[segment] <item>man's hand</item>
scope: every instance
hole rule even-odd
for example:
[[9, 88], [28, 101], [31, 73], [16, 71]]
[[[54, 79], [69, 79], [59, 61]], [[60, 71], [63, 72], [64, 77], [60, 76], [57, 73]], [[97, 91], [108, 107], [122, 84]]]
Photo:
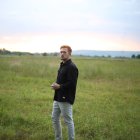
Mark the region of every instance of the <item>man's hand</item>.
[[60, 84], [54, 83], [51, 85], [52, 89], [56, 90], [60, 88]]

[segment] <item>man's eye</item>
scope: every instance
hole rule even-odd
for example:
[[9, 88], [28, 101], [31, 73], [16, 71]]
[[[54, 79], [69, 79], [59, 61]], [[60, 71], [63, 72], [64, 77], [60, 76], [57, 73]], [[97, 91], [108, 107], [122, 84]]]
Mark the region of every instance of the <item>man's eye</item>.
[[62, 53], [67, 53], [65, 52], [59, 52]]

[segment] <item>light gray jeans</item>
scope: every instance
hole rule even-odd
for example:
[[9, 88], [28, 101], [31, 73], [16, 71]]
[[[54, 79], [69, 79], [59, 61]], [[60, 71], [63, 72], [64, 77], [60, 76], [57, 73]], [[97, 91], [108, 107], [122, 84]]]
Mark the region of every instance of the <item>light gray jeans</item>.
[[68, 103], [64, 102], [60, 102], [54, 101], [53, 104], [52, 119], [54, 129], [55, 133], [55, 140], [62, 140], [62, 131], [60, 119], [60, 116], [61, 114], [64, 119], [64, 121], [68, 128], [68, 134], [69, 140], [74, 140], [74, 135], [75, 137], [74, 130], [74, 125], [72, 113], [72, 105]]

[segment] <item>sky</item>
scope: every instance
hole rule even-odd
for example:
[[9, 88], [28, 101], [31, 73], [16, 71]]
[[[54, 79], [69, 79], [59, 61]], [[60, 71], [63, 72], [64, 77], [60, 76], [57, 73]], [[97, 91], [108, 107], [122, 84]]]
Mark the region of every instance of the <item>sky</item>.
[[61, 45], [70, 45], [73, 50], [109, 50], [132, 51], [140, 51], [140, 0], [0, 0], [0, 49], [4, 48], [11, 51], [38, 52], [58, 52]]

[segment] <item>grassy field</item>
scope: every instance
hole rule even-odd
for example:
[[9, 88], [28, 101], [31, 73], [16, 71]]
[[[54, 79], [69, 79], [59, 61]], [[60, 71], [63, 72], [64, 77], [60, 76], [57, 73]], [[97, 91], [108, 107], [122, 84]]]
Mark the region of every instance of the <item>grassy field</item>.
[[[140, 60], [128, 59], [95, 58], [85, 57], [74, 57], [73, 59], [79, 69], [79, 76], [77, 88], [77, 94], [75, 103], [73, 107], [73, 111], [75, 124], [76, 140], [140, 140], [140, 75]], [[50, 87], [50, 84], [55, 81], [58, 67], [60, 62], [59, 57], [27, 56], [0, 56], [0, 140], [54, 140], [54, 134], [52, 126], [51, 117], [53, 98], [53, 92]], [[67, 132], [63, 131], [64, 139], [67, 140]], [[67, 130], [66, 127], [62, 119], [63, 130]]]

